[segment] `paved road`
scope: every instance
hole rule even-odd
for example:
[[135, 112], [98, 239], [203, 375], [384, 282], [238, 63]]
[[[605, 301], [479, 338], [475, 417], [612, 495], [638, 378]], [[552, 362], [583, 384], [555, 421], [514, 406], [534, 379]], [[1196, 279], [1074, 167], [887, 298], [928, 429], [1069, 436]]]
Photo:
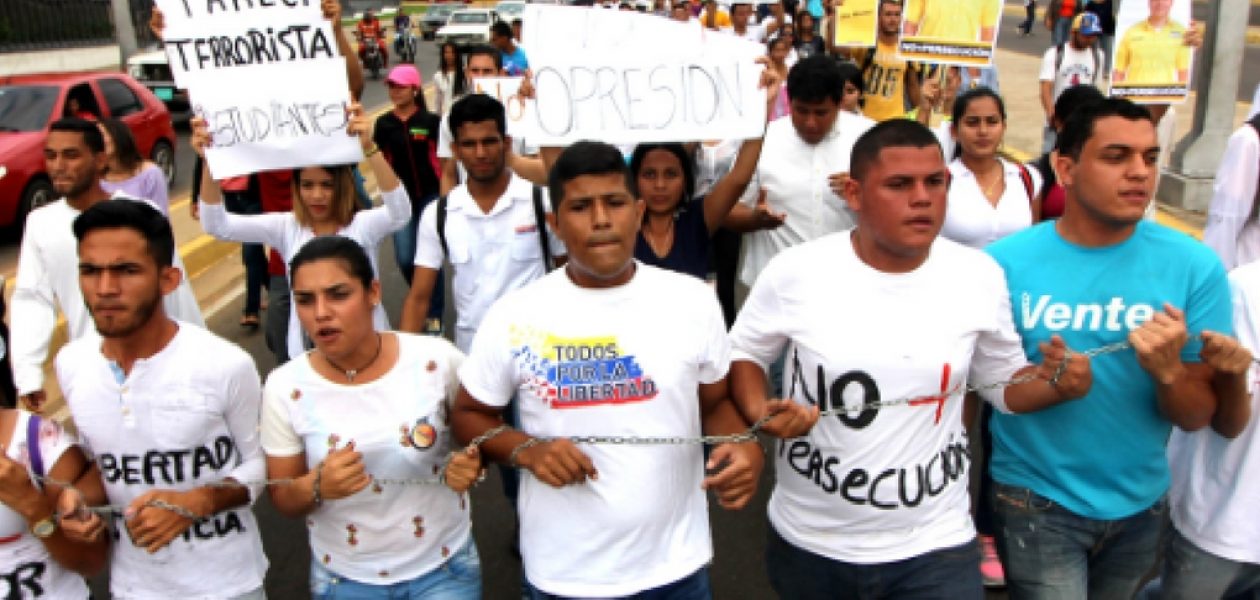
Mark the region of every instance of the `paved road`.
[[[1026, 37], [1019, 36], [1016, 29], [1023, 18], [1015, 16], [1009, 10], [1003, 15], [1002, 25], [998, 38], [998, 45], [1002, 49], [1040, 57], [1050, 45], [1051, 35], [1042, 22], [1046, 2], [1038, 1], [1037, 20], [1033, 29], [1033, 35]], [[1247, 45], [1245, 51], [1237, 98], [1240, 101], [1250, 102], [1260, 78], [1260, 47]], [[1207, 18], [1210, 7], [1205, 3], [1196, 1], [1193, 5], [1192, 13], [1195, 19], [1201, 21]], [[1252, 5], [1250, 13], [1250, 21], [1252, 25], [1260, 26], [1260, 5]], [[1022, 7], [1022, 0], [1005, 0], [1008, 7], [1015, 6]]]

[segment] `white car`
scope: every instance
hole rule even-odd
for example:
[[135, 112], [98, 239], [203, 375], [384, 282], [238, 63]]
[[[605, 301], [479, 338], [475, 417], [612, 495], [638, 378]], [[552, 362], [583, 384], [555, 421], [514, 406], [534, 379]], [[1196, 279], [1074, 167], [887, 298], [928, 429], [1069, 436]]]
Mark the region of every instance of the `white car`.
[[498, 3], [494, 10], [499, 20], [509, 23], [522, 17], [526, 4], [524, 0], [505, 0]]
[[166, 52], [160, 49], [139, 52], [127, 60], [128, 74], [151, 91], [167, 106], [169, 111], [173, 113], [178, 113], [189, 110], [190, 105], [187, 91], [177, 88], [174, 83]]
[[490, 30], [493, 23], [497, 21], [494, 11], [487, 9], [465, 9], [452, 13], [445, 26], [439, 29], [435, 35], [435, 44], [440, 45], [448, 41], [460, 46], [489, 43], [490, 39]]

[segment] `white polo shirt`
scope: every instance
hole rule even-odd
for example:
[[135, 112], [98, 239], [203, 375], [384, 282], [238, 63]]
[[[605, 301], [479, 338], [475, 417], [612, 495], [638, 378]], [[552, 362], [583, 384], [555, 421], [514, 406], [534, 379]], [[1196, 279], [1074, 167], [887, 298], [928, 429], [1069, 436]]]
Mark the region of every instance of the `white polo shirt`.
[[1032, 202], [1042, 185], [1039, 171], [1026, 167], [1031, 181], [1031, 192], [1025, 184], [1018, 164], [999, 158], [1002, 165], [1005, 188], [996, 205], [989, 201], [974, 174], [959, 158], [950, 163], [949, 169], [953, 179], [949, 189], [946, 217], [939, 235], [978, 250], [1005, 236], [1033, 225]]
[[[532, 204], [533, 184], [512, 173], [508, 187], [489, 212], [483, 212], [473, 199], [465, 184], [458, 185], [448, 196], [445, 234], [450, 256], [444, 257], [437, 230], [437, 202], [430, 203], [424, 210], [418, 227], [415, 265], [438, 270], [447, 258], [453, 269], [453, 296], [456, 308], [456, 345], [463, 352], [467, 352], [483, 316], [491, 304], [507, 292], [522, 287], [545, 274], [538, 229]], [[553, 258], [566, 254], [562, 243], [548, 229], [548, 240]], [[551, 211], [545, 188], [543, 193], [544, 211]]]
[[838, 115], [832, 130], [817, 144], [807, 144], [797, 133], [790, 118], [782, 118], [774, 121], [768, 126], [754, 180], [747, 189], [743, 201], [750, 206], [756, 203], [759, 189], [767, 190], [767, 203], [773, 211], [786, 214], [786, 222], [778, 228], [751, 233], [745, 237], [746, 247], [740, 279], [750, 287], [767, 263], [782, 250], [827, 234], [850, 229], [855, 223], [843, 199], [832, 192], [828, 179], [831, 174], [848, 171], [852, 148], [858, 137], [876, 123], [868, 118], [842, 111]]

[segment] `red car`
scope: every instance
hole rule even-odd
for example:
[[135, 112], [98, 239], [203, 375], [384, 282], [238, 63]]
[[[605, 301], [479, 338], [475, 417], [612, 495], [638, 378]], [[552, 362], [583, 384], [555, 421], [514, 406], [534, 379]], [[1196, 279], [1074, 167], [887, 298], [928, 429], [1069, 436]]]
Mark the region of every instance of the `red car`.
[[138, 149], [162, 168], [169, 183], [174, 179], [176, 137], [168, 110], [154, 94], [129, 76], [118, 73], [71, 73], [67, 74], [42, 74], [0, 77], [0, 227], [22, 226], [29, 211], [58, 198], [44, 170], [43, 144], [51, 123], [64, 116], [87, 113], [104, 118], [117, 118], [126, 123], [136, 139]]

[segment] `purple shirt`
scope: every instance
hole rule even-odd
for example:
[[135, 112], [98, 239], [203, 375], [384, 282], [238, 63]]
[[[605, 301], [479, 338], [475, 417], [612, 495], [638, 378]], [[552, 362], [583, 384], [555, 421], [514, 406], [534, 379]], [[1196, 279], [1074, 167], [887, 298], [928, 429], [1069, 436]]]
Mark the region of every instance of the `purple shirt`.
[[110, 194], [120, 191], [130, 196], [151, 201], [165, 215], [169, 216], [168, 184], [162, 171], [158, 166], [151, 164], [142, 169], [138, 174], [128, 180], [116, 181], [101, 180], [101, 187]]

